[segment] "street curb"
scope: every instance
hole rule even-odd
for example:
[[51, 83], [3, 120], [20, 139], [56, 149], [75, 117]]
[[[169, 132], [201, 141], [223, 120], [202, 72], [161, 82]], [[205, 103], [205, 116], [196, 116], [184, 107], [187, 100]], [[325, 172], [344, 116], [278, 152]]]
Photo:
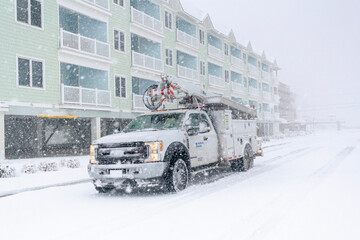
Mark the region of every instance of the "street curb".
[[66, 186], [73, 185], [90, 182], [92, 180], [88, 178], [85, 179], [83, 179], [69, 182], [65, 182], [61, 183], [53, 184], [42, 186], [28, 188], [17, 190], [0, 193], [0, 198], [6, 197], [26, 192], [33, 191], [41, 190], [49, 188], [56, 187]]

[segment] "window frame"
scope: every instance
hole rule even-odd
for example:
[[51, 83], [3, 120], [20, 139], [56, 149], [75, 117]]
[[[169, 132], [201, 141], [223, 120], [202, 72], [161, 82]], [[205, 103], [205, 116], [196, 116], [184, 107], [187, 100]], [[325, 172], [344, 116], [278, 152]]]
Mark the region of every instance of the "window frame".
[[227, 56], [229, 56], [229, 45], [226, 43], [224, 43], [224, 54]]
[[[125, 0], [116, 0], [112, 0], [112, 3], [117, 6], [123, 8], [125, 8]], [[118, 4], [120, 3], [120, 1], [124, 2], [123, 3], [123, 5]], [[115, 3], [115, 1], [118, 1], [118, 3]]]
[[[114, 50], [122, 53], [126, 53], [126, 35], [125, 31], [119, 30], [121, 29], [113, 28], [113, 46]], [[119, 49], [116, 49], [115, 46], [115, 31], [119, 32], [118, 33]], [[122, 52], [121, 48], [121, 32], [124, 36], [124, 40], [123, 43], [124, 49]]]
[[199, 40], [200, 44], [205, 45], [205, 31], [201, 29], [199, 29]]
[[[115, 74], [114, 77], [114, 92], [115, 98], [126, 99], [128, 95], [127, 92], [127, 80], [126, 76], [122, 75]], [[122, 90], [122, 86], [121, 82], [123, 78], [124, 79], [125, 87], [124, 86], [125, 91], [125, 95], [123, 98], [122, 93], [123, 93]], [[117, 94], [117, 90], [116, 92], [117, 86], [116, 88], [117, 81], [117, 77], [119, 80], [119, 97]]]
[[27, 0], [28, 4], [28, 22], [26, 23], [18, 20], [17, 15], [18, 15], [17, 4], [17, 0], [14, 0], [15, 4], [14, 3], [15, 8], [15, 12], [14, 16], [15, 18], [15, 22], [22, 25], [34, 28], [35, 29], [42, 30], [43, 32], [44, 28], [44, 10], [43, 5], [44, 1], [42, 0], [35, 0], [38, 1], [41, 5], [41, 27], [36, 26], [31, 24], [31, 0]]
[[226, 83], [229, 83], [230, 81], [230, 77], [229, 70], [224, 70], [224, 78]]
[[204, 61], [200, 61], [200, 75], [202, 76], [206, 76], [206, 63]]
[[[37, 90], [46, 90], [45, 85], [45, 60], [37, 58], [20, 55], [17, 54], [16, 57], [16, 86], [20, 88], [32, 89]], [[19, 58], [29, 60], [30, 81], [30, 86], [26, 86], [22, 85], [19, 84], [19, 61], [18, 63]], [[42, 87], [34, 87], [33, 84], [32, 62], [34, 61], [43, 63], [42, 64]]]
[[[168, 66], [172, 67], [174, 66], [173, 62], [174, 64], [173, 59], [174, 61], [173, 56], [173, 51], [169, 48], [165, 48], [165, 65]], [[169, 59], [169, 64], [168, 62]]]
[[167, 29], [172, 30], [173, 28], [173, 20], [172, 13], [167, 10], [165, 10], [164, 13], [164, 25]]

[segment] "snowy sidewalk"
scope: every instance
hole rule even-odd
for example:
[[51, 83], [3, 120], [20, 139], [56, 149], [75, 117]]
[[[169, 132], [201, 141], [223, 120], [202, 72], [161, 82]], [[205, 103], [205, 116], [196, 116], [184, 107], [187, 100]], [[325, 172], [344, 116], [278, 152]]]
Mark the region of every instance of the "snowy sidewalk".
[[[89, 156], [83, 156], [79, 157], [64, 157], [42, 158], [31, 159], [9, 160], [1, 161], [0, 165], [7, 165], [16, 169], [16, 176], [12, 178], [0, 178], [0, 197], [11, 195], [22, 192], [27, 191], [37, 190], [50, 187], [60, 186], [67, 185], [89, 181], [90, 180], [87, 171], [87, 165], [89, 160]], [[58, 170], [56, 171], [42, 172], [44, 171], [37, 171], [36, 173], [30, 174], [23, 173], [22, 170], [23, 166], [29, 164], [33, 164], [37, 165], [43, 162], [56, 162], [58, 166]], [[80, 168], [69, 168], [61, 166], [61, 159], [75, 159], [79, 160], [80, 164]]]

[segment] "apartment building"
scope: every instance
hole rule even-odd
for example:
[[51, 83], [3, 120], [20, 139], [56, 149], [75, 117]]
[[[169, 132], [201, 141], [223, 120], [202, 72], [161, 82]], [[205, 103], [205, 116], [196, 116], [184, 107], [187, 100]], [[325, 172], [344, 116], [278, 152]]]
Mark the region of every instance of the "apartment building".
[[292, 92], [289, 86], [282, 82], [281, 83], [280, 81], [278, 90], [279, 90], [280, 101], [279, 102], [279, 110], [280, 116], [281, 118], [286, 120], [288, 124], [289, 123], [295, 123], [293, 122], [297, 119], [296, 106], [296, 97], [295, 93]]
[[246, 47], [236, 41], [235, 35], [232, 31], [224, 32], [215, 29], [210, 16], [199, 17], [190, 14], [178, 0], [18, 0], [0, 2], [0, 24], [2, 31], [0, 38], [0, 77], [2, 85], [0, 89], [0, 158], [10, 158], [86, 154], [91, 141], [105, 135], [121, 131], [130, 120], [146, 110], [142, 102], [142, 94], [147, 87], [159, 81], [159, 75], [164, 72], [196, 84], [200, 84], [210, 91], [257, 109], [259, 114], [258, 122], [261, 134], [275, 134], [279, 131], [278, 94], [278, 68], [276, 61], [269, 61], [264, 53], [260, 54], [254, 52], [250, 43]]

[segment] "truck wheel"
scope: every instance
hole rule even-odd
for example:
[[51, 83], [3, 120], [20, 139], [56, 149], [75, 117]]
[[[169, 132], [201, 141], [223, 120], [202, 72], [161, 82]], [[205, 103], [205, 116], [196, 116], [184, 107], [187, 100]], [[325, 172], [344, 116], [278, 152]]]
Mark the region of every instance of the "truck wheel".
[[174, 163], [170, 168], [169, 176], [168, 177], [167, 181], [168, 189], [173, 192], [178, 192], [183, 190], [187, 187], [189, 179], [189, 175], [187, 166], [183, 159], [177, 159]]
[[108, 188], [104, 187], [95, 187], [96, 190], [100, 193], [109, 193], [115, 189], [113, 188], [106, 187]]

